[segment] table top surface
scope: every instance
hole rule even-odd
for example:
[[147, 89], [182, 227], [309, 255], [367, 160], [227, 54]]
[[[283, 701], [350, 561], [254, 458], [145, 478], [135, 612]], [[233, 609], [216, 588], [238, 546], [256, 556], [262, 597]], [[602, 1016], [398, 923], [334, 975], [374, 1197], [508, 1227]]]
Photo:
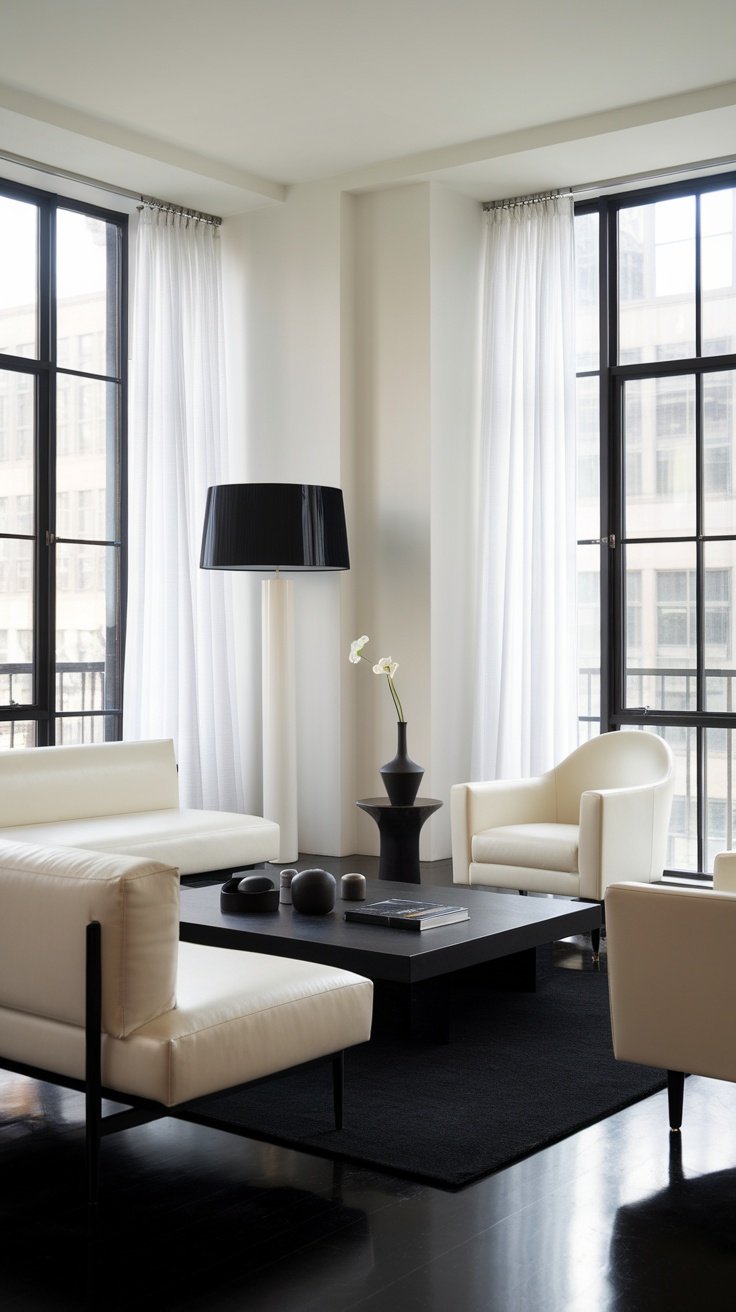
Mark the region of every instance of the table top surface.
[[411, 983], [490, 961], [601, 926], [600, 905], [563, 898], [521, 897], [512, 893], [497, 893], [466, 886], [421, 885], [383, 880], [367, 880], [366, 903], [396, 897], [466, 907], [470, 919], [421, 931], [417, 931], [345, 921], [344, 911], [363, 904], [340, 899], [338, 878], [338, 898], [333, 913], [321, 916], [306, 916], [281, 903], [277, 912], [223, 913], [220, 909], [220, 884], [201, 887], [181, 886], [180, 937], [187, 941], [315, 961], [364, 974], [372, 978]]
[[406, 805], [393, 805], [386, 795], [377, 797], [365, 798], [356, 801], [356, 805], [363, 808], [398, 811], [404, 811], [422, 809], [439, 809], [443, 804], [441, 800], [432, 798], [417, 797], [413, 803]]

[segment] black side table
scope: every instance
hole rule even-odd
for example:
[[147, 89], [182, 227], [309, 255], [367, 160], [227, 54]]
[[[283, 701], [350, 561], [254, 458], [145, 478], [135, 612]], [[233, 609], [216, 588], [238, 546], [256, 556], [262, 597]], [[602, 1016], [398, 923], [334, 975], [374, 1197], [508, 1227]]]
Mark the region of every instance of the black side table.
[[419, 839], [421, 828], [430, 815], [442, 806], [441, 800], [418, 797], [411, 806], [393, 806], [385, 796], [358, 800], [356, 805], [372, 816], [378, 826], [380, 838], [379, 879], [413, 883], [421, 883], [419, 859]]

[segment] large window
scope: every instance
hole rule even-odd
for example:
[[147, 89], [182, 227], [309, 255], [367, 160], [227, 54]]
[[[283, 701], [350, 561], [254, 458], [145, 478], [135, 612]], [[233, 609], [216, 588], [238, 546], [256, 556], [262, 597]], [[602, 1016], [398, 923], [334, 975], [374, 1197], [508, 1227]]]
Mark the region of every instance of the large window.
[[[734, 491], [736, 371], [736, 178], [725, 176], [606, 199], [579, 208], [575, 218], [578, 273], [578, 524], [579, 548], [581, 737], [589, 736], [596, 711], [599, 727], [656, 732], [669, 740], [676, 758], [676, 783], [668, 861], [671, 870], [707, 875], [717, 852], [733, 845], [736, 804], [733, 781], [736, 746], [734, 573], [736, 569], [736, 495]], [[591, 579], [599, 580], [600, 617], [597, 646], [593, 641]], [[601, 689], [597, 703], [589, 690]]]
[[120, 738], [125, 564], [123, 548], [127, 217], [10, 184], [0, 183], [0, 748]]

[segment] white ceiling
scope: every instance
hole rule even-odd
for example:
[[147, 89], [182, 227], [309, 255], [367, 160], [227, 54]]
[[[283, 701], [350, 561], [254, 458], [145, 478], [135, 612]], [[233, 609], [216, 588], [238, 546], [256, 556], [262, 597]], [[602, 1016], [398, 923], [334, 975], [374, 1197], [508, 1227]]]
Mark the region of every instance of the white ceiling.
[[279, 200], [290, 185], [334, 176], [355, 189], [421, 177], [435, 177], [477, 196], [504, 195], [726, 155], [736, 150], [736, 4], [730, 0], [524, 0], [273, 0], [3, 0], [0, 4], [0, 148], [184, 203], [228, 213]]

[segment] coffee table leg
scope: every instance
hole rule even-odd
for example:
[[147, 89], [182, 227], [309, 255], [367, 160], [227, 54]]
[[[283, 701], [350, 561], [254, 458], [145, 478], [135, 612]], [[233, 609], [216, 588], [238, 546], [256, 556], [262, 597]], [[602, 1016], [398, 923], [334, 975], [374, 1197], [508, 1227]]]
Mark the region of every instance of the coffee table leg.
[[430, 980], [409, 985], [405, 985], [384, 981], [375, 981], [374, 986], [374, 1032], [389, 1032], [444, 1043], [450, 1042], [450, 992], [443, 980]]

